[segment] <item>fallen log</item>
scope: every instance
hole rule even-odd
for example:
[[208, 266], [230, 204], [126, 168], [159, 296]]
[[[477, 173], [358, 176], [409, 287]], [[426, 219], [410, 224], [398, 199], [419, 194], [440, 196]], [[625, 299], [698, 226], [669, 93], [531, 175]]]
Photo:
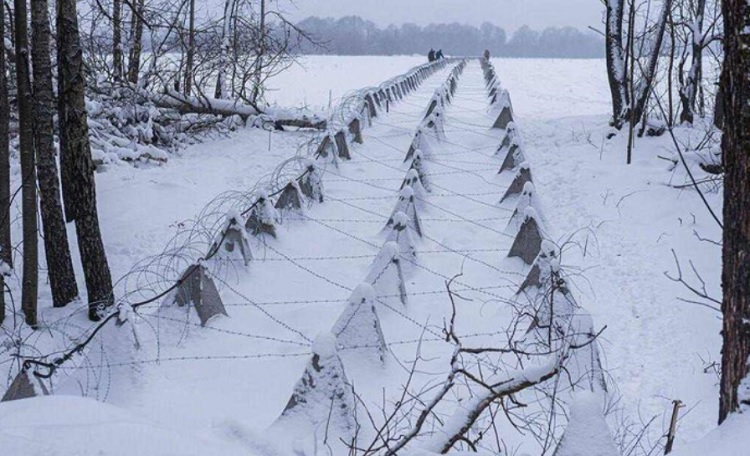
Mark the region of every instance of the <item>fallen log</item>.
[[158, 107], [175, 109], [181, 114], [209, 114], [223, 116], [239, 115], [245, 121], [254, 116], [268, 120], [277, 129], [282, 129], [286, 126], [322, 130], [327, 129], [327, 120], [315, 114], [301, 113], [297, 115], [288, 111], [276, 111], [260, 112], [254, 107], [236, 100], [224, 100], [206, 97], [186, 96], [174, 91], [169, 91], [162, 94], [151, 94], [148, 98]]

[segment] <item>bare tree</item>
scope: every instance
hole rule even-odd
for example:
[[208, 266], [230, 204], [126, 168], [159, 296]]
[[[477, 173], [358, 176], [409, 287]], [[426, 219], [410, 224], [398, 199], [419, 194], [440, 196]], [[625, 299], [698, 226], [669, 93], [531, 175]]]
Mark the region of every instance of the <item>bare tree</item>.
[[23, 256], [22, 309], [24, 313], [26, 323], [34, 329], [37, 325], [38, 275], [38, 257], [37, 204], [35, 156], [34, 141], [34, 109], [32, 101], [32, 96], [28, 40], [28, 22], [27, 6], [25, 0], [14, 0], [14, 8], [16, 67], [16, 75], [18, 98], [20, 153], [22, 180]]
[[625, 0], [606, 0], [605, 46], [608, 77], [612, 100], [613, 114], [612, 123], [618, 129], [622, 127], [622, 123], [628, 103], [628, 98], [626, 88], [627, 81], [626, 74], [626, 59], [623, 47], [623, 27], [625, 4]]
[[141, 63], [141, 58], [143, 42], [144, 20], [143, 16], [144, 12], [144, 0], [133, 0], [135, 5], [132, 9], [132, 15], [130, 37], [130, 49], [128, 65], [128, 81], [134, 84], [138, 85]]
[[750, 406], [750, 368], [748, 361], [750, 354], [750, 255], [748, 251], [750, 244], [750, 144], [750, 27], [750, 6], [746, 0], [723, 0], [724, 36], [724, 70], [721, 81], [724, 97], [725, 128], [722, 143], [724, 174], [723, 289], [723, 325], [722, 372], [720, 388], [720, 422], [724, 421], [730, 413], [737, 411], [741, 405]]
[[122, 0], [113, 0], [112, 7], [112, 58], [113, 62], [112, 66], [115, 80], [120, 80], [123, 75], [123, 61], [122, 38]]
[[[4, 47], [0, 51], [0, 260], [4, 267], [12, 267], [12, 262], [10, 220], [10, 171], [9, 128], [10, 114], [8, 81], [6, 74], [6, 53]], [[3, 323], [6, 311], [5, 306], [5, 275], [0, 272], [0, 326]], [[5, 37], [5, 3], [0, 0], [0, 37]]]
[[40, 203], [44, 234], [45, 253], [54, 307], [63, 307], [78, 297], [78, 291], [70, 251], [60, 195], [58, 172], [54, 143], [54, 125], [53, 118], [55, 110], [50, 52], [50, 26], [47, 0], [31, 0], [33, 78], [34, 100], [34, 126]]
[[57, 0], [58, 89], [58, 112], [60, 127], [60, 141], [62, 176], [62, 186], [67, 221], [75, 221], [80, 256], [83, 266], [88, 295], [89, 319], [100, 320], [100, 310], [112, 305], [114, 301], [111, 276], [99, 226], [93, 161], [91, 155], [85, 98], [84, 64], [82, 58], [75, 0]]

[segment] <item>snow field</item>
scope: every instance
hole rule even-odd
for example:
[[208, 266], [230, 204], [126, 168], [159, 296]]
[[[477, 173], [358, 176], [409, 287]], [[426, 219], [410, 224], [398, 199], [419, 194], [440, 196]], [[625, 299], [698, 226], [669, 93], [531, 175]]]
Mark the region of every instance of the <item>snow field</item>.
[[[667, 138], [639, 140], [633, 168], [622, 167], [623, 135], [606, 141], [607, 88], [601, 61], [561, 61], [498, 59], [496, 64], [521, 122], [524, 153], [533, 167], [535, 189], [548, 235], [562, 245], [572, 234], [576, 244], [563, 250], [562, 264], [574, 278], [576, 298], [606, 330], [602, 336], [607, 367], [623, 398], [622, 413], [632, 418], [657, 416], [657, 424], [665, 424], [673, 397], [689, 404], [678, 431], [677, 450], [715, 425], [717, 388], [708, 363], [718, 361], [720, 324], [714, 313], [676, 300], [690, 295], [662, 275], [673, 270], [672, 248], [684, 263], [692, 259], [713, 295], [718, 296], [719, 263], [716, 247], [697, 240], [694, 231], [707, 238], [719, 239], [695, 194], [667, 187], [672, 182], [682, 183], [682, 175], [668, 175], [657, 156], [671, 148]], [[309, 360], [312, 341], [332, 326], [367, 273], [386, 237], [382, 230], [398, 199], [398, 189], [407, 171], [402, 161], [428, 103], [445, 74], [435, 74], [425, 85], [364, 132], [364, 144], [352, 148], [353, 161], [325, 171], [326, 204], [315, 206], [279, 226], [279, 239], [252, 245], [256, 261], [247, 268], [230, 266], [219, 286], [230, 317], [213, 320], [205, 329], [172, 308], [138, 325], [145, 351], [135, 356], [139, 363], [116, 366], [114, 359], [89, 361], [107, 371], [100, 379], [76, 377], [57, 392], [90, 393], [128, 410], [129, 420], [181, 430], [180, 439], [224, 450], [223, 454], [272, 453], [277, 449], [264, 439], [265, 429], [278, 417]], [[424, 372], [414, 384], [431, 386], [443, 378], [449, 347], [440, 341], [445, 318], [451, 313], [444, 282], [462, 269], [464, 274], [453, 288], [475, 301], [459, 301], [458, 327], [468, 344], [498, 343], [509, 315], [502, 305], [526, 276], [520, 259], [504, 259], [513, 241], [506, 228], [515, 204], [496, 205], [512, 180], [512, 173], [496, 174], [503, 159], [491, 157], [503, 136], [488, 129], [495, 117], [488, 114], [483, 82], [472, 64], [462, 77], [454, 104], [446, 111], [445, 141], [431, 141], [430, 159], [424, 159], [432, 192], [417, 204], [425, 236], [416, 242], [417, 262], [407, 274], [408, 305], [402, 309], [397, 295], [385, 300], [391, 308], [376, 306], [390, 354], [383, 369], [375, 370], [352, 351], [341, 351], [349, 377], [375, 411], [379, 409], [384, 387], [390, 398], [400, 391], [420, 338]], [[197, 213], [216, 195], [228, 189], [251, 189], [259, 176], [268, 175], [278, 163], [306, 148], [310, 138], [303, 134], [277, 134], [249, 130], [194, 147], [164, 167], [149, 169], [116, 168], [98, 177], [103, 230], [115, 277], [125, 276], [135, 260], [160, 252], [183, 221]], [[133, 431], [158, 450], [161, 436], [147, 438], [145, 431]], [[72, 317], [71, 335], [85, 328], [83, 318]], [[68, 313], [45, 308], [46, 317], [53, 321]], [[341, 72], [354, 80], [362, 75], [363, 63], [357, 71]], [[318, 91], [319, 105], [325, 105], [329, 94]], [[139, 362], [160, 357], [161, 365]], [[64, 408], [76, 411], [85, 407], [71, 403]], [[39, 424], [28, 420], [29, 433]], [[708, 194], [713, 203], [722, 195]]]

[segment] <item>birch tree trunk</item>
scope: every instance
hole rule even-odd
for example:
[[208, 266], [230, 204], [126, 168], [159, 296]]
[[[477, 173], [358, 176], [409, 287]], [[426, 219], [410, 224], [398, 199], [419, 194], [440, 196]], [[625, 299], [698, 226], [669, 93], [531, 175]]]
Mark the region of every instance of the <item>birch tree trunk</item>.
[[232, 20], [232, 14], [234, 10], [235, 0], [225, 0], [224, 7], [223, 26], [221, 40], [221, 47], [215, 92], [215, 98], [220, 99], [226, 99], [228, 96], [228, 91], [226, 85], [226, 68], [228, 64], [228, 57], [231, 51], [231, 40], [232, 32], [231, 28]]
[[613, 124], [617, 129], [621, 128], [625, 117], [628, 104], [628, 100], [626, 88], [626, 80], [625, 57], [623, 47], [624, 0], [606, 0], [606, 19], [605, 32], [606, 62], [613, 109]]
[[99, 226], [97, 209], [94, 170], [89, 139], [85, 101], [85, 82], [76, 7], [76, 0], [57, 0], [58, 90], [58, 111], [60, 126], [60, 141], [63, 194], [67, 221], [75, 221], [79, 250], [84, 272], [89, 304], [89, 318], [95, 321], [101, 318], [102, 311], [113, 304], [112, 281]]
[[[12, 267], [12, 258], [10, 232], [10, 171], [9, 148], [9, 97], [8, 82], [6, 74], [7, 69], [5, 49], [0, 49], [0, 261]], [[5, 305], [5, 280], [4, 275], [0, 274], [0, 326], [4, 321], [6, 312]], [[5, 37], [5, 7], [4, 2], [0, 0], [0, 37]]]
[[680, 89], [679, 93], [681, 104], [680, 122], [693, 124], [698, 90], [701, 83], [702, 77], [702, 70], [704, 39], [705, 39], [703, 29], [706, 0], [697, 0], [694, 15], [694, 20], [691, 26], [692, 45], [691, 60], [691, 66], [685, 79], [685, 83]]
[[65, 222], [64, 222], [53, 136], [54, 124], [53, 119], [55, 107], [54, 102], [50, 49], [50, 26], [47, 0], [31, 0], [32, 48], [34, 103], [34, 124], [40, 203], [44, 234], [45, 253], [54, 307], [63, 307], [78, 297], [78, 290], [70, 252]]
[[742, 405], [750, 406], [750, 384], [748, 360], [750, 353], [750, 184], [750, 90], [750, 4], [745, 0], [723, 0], [724, 38], [724, 69], [722, 77], [725, 122], [722, 143], [724, 166], [724, 194], [723, 271], [722, 275], [723, 301], [722, 305], [723, 323], [722, 373], [720, 387], [720, 422], [724, 421], [730, 413], [737, 411]]
[[28, 39], [28, 17], [26, 0], [14, 0], [15, 43], [16, 61], [16, 76], [18, 95], [20, 158], [22, 181], [23, 272], [22, 283], [22, 308], [26, 323], [34, 329], [37, 325], [38, 269], [37, 203], [34, 139], [33, 123], [34, 119], [30, 74]]

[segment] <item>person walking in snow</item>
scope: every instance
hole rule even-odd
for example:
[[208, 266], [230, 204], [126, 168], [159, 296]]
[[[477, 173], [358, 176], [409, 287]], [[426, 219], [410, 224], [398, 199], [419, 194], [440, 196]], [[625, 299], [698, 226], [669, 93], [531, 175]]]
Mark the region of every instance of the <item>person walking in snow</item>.
[[444, 56], [442, 50], [443, 49], [439, 49], [436, 54], [435, 57], [436, 60], [439, 60], [444, 58]]
[[430, 49], [430, 50], [428, 53], [428, 61], [431, 62], [435, 61], [435, 53], [434, 49]]

